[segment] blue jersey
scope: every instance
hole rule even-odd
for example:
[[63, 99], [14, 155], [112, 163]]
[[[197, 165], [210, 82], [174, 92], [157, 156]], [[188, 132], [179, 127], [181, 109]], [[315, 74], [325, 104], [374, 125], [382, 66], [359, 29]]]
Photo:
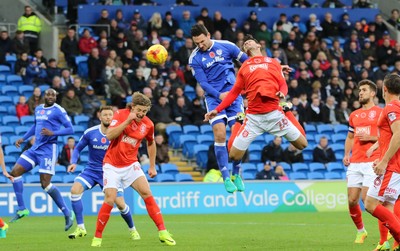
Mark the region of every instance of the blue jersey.
[[196, 47], [189, 58], [189, 64], [192, 69], [193, 75], [200, 84], [203, 89], [204, 89], [206, 96], [218, 99], [221, 93], [231, 90], [235, 82], [235, 73], [233, 59], [242, 62], [248, 59], [247, 55], [241, 51], [236, 45], [228, 41], [222, 40], [212, 40], [212, 46], [207, 51], [203, 51]]
[[[35, 136], [35, 142], [31, 148], [33, 150], [37, 149], [44, 145], [55, 144], [57, 143], [57, 136], [73, 134], [73, 128], [69, 117], [66, 112], [64, 108], [57, 104], [55, 104], [49, 107], [44, 107], [44, 104], [40, 104], [42, 105], [37, 106], [34, 113], [35, 119], [35, 123], [29, 131], [25, 134], [23, 138], [25, 140], [34, 134]], [[42, 135], [40, 131], [45, 128], [53, 132], [55, 134], [52, 136]]]
[[101, 171], [102, 173], [103, 160], [106, 152], [110, 143], [110, 142], [106, 137], [106, 135], [101, 132], [101, 125], [97, 125], [90, 128], [85, 131], [79, 142], [75, 148], [72, 155], [71, 162], [72, 164], [76, 164], [79, 157], [79, 153], [87, 146], [89, 147], [89, 158], [86, 170]]

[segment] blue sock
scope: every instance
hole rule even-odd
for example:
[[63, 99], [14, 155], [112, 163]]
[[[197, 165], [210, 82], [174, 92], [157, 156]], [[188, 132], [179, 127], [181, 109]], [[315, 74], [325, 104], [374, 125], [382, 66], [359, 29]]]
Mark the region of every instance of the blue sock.
[[121, 210], [120, 211], [121, 216], [125, 221], [127, 224], [128, 225], [129, 229], [131, 229], [135, 227], [134, 224], [130, 210], [129, 206], [127, 205], [126, 205], [125, 209]]
[[230, 178], [230, 175], [228, 167], [228, 153], [226, 147], [226, 143], [214, 143], [214, 148], [217, 161], [218, 165], [223, 177], [223, 180], [227, 179], [225, 178]]
[[82, 194], [71, 194], [71, 200], [72, 208], [75, 214], [77, 223], [78, 225], [80, 224], [84, 224], [83, 215], [83, 204], [81, 198]]
[[240, 167], [241, 161], [233, 161], [233, 166], [232, 175], [239, 174]]
[[14, 178], [13, 187], [16, 197], [18, 205], [18, 210], [22, 210], [26, 209], [23, 198], [23, 189], [24, 189], [23, 185], [23, 181], [21, 176]]
[[44, 189], [52, 198], [60, 210], [63, 212], [64, 216], [70, 217], [71, 213], [66, 204], [58, 188], [52, 184], [50, 182], [50, 185]]

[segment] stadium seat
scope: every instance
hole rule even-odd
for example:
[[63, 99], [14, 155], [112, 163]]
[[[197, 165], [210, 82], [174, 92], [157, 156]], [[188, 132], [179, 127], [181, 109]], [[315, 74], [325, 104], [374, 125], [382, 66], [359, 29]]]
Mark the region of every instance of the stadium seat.
[[156, 176], [156, 181], [159, 182], [174, 182], [176, 181], [173, 175], [168, 173], [161, 173]]
[[201, 134], [213, 135], [213, 131], [211, 125], [207, 124], [202, 125], [200, 126], [200, 130]]
[[27, 126], [31, 127], [35, 122], [35, 117], [32, 115], [27, 115], [29, 116], [25, 116], [21, 117], [20, 121], [21, 125], [26, 126]]
[[1, 136], [1, 146], [11, 145], [10, 144], [10, 138], [6, 136]]
[[174, 176], [179, 173], [178, 167], [175, 164], [171, 163], [164, 163], [160, 165], [161, 172], [164, 174], [172, 174], [170, 175]]
[[295, 172], [308, 172], [309, 170], [309, 166], [307, 164], [303, 163], [292, 163], [292, 170]]
[[0, 128], [0, 132], [2, 136], [6, 136], [8, 137], [15, 136], [15, 132], [14, 127], [8, 126], [1, 126]]
[[260, 159], [260, 155], [258, 154], [249, 153], [249, 162], [255, 164], [259, 163], [261, 158]]
[[64, 175], [63, 178], [63, 183], [74, 183], [74, 181], [77, 176], [73, 175]]
[[185, 173], [179, 173], [175, 175], [175, 180], [178, 182], [192, 182], [193, 180], [193, 179], [192, 175]]
[[22, 137], [25, 133], [29, 131], [31, 127], [27, 126], [18, 126], [16, 127], [15, 128], [15, 134], [18, 136]]
[[326, 168], [324, 164], [323, 163], [315, 162], [311, 162], [313, 163], [309, 163], [309, 166], [310, 172], [326, 172], [327, 169]]
[[55, 168], [55, 173], [59, 175], [69, 174], [67, 172], [67, 167], [62, 165], [56, 165]]
[[9, 145], [4, 147], [4, 154], [8, 156], [14, 156], [15, 158], [19, 158], [20, 155], [22, 150], [20, 149], [22, 148], [18, 148], [14, 145]]
[[264, 163], [258, 163], [256, 164], [257, 172], [258, 172], [262, 171], [264, 168]]
[[0, 117], [8, 115], [8, 111], [6, 107], [2, 106], [0, 106]]
[[207, 163], [208, 159], [208, 152], [209, 146], [202, 144], [198, 144], [193, 147], [194, 156], [195, 154], [196, 158], [196, 162], [198, 166], [202, 168], [206, 168]]
[[84, 165], [80, 165], [80, 164], [76, 166], [74, 173], [77, 174], [78, 174], [84, 170], [85, 166]]
[[338, 134], [342, 133], [347, 134], [349, 126], [342, 124], [337, 124], [339, 125], [334, 125], [333, 130], [334, 128], [334, 133], [337, 134]]
[[[283, 168], [285, 172], [290, 171], [292, 171], [292, 168], [290, 164], [286, 162], [280, 162], [277, 164], [283, 167], [281, 168]], [[263, 163], [262, 163], [263, 165], [265, 164]]]
[[316, 128], [318, 133], [321, 134], [326, 134], [330, 135], [334, 133], [332, 126], [329, 124], [320, 124], [322, 125], [317, 125]]
[[319, 141], [321, 137], [326, 137], [328, 139], [328, 143], [330, 144], [332, 143], [331, 138], [331, 136], [327, 134], [317, 134], [314, 136], [315, 140], [315, 144], [319, 144]]
[[[181, 135], [180, 139], [183, 139], [182, 144], [182, 152], [183, 156], [187, 158], [189, 160], [194, 158], [195, 157], [194, 152], [194, 148], [193, 150], [194, 145], [197, 145], [198, 143], [194, 136], [192, 136], [195, 139], [190, 139], [187, 137], [182, 137], [183, 135]], [[184, 135], [186, 136], [190, 136], [192, 135]]]
[[20, 125], [20, 123], [18, 117], [10, 115], [9, 115], [2, 117], [2, 121], [3, 125], [8, 126], [10, 126], [15, 127]]
[[42, 93], [46, 91], [46, 90], [50, 88], [50, 86], [45, 84], [43, 85], [38, 86], [40, 89]]
[[[150, 164], [143, 164], [145, 165], [141, 165], [141, 167], [144, 173], [148, 173], [149, 167], [150, 169]], [[158, 166], [156, 163], [155, 168], [157, 172], [161, 172], [159, 165]]]
[[260, 149], [261, 152], [261, 148], [265, 146], [266, 144], [265, 137], [264, 135], [260, 135], [258, 136], [253, 140], [252, 145], [259, 145]]
[[6, 76], [4, 75], [0, 75], [0, 86], [5, 85], [6, 85]]
[[179, 144], [179, 136], [183, 134], [183, 132], [181, 126], [177, 125], [170, 125], [166, 127], [166, 133], [168, 137], [168, 140], [169, 146], [173, 147], [174, 149], [178, 148]]
[[84, 126], [76, 125], [73, 126], [74, 132], [76, 134], [82, 135], [86, 129], [85, 128]]
[[254, 180], [255, 178], [255, 174], [246, 172], [247, 173], [242, 173], [241, 176], [244, 180]]
[[317, 172], [308, 172], [307, 174], [307, 178], [311, 180], [321, 180], [325, 179], [325, 177], [323, 173]]
[[313, 155], [309, 153], [303, 153], [303, 158], [305, 163], [309, 163], [313, 161]]
[[11, 55], [6, 55], [6, 62], [10, 64], [11, 66], [11, 71], [14, 72], [15, 72], [15, 64], [17, 60], [17, 58], [15, 54], [9, 54]]
[[0, 176], [0, 184], [4, 184], [8, 182], [8, 179], [4, 176]]
[[[53, 175], [51, 179], [51, 182], [54, 183], [63, 183], [63, 179], [64, 175]], [[70, 175], [66, 175], [64, 176], [68, 176]]]
[[16, 163], [17, 159], [16, 157], [12, 156], [5, 155], [4, 157], [4, 161], [6, 166], [12, 166]]
[[325, 179], [329, 180], [336, 179], [342, 179], [342, 177], [341, 173], [337, 172], [326, 172], [325, 175]]
[[251, 173], [254, 177], [258, 171], [257, 172], [257, 168], [256, 165], [255, 165], [251, 163], [242, 163], [241, 165], [241, 169], [242, 173]]
[[[152, 178], [147, 174], [149, 173], [145, 173], [146, 178], [148, 181], [149, 182], [156, 182], [156, 178]], [[159, 173], [156, 177], [159, 175], [160, 175]]]
[[27, 183], [40, 183], [40, 176], [38, 175], [27, 175], [24, 177], [24, 181]]
[[312, 154], [315, 147], [315, 146], [316, 145], [312, 144], [309, 143], [306, 148], [305, 147], [302, 151], [303, 154], [307, 153], [308, 154]]
[[327, 171], [332, 172], [340, 172], [344, 171], [344, 169], [343, 164], [336, 162], [330, 162], [326, 164], [327, 170]]
[[79, 125], [84, 127], [87, 128], [88, 126], [88, 122], [90, 118], [88, 116], [84, 115], [78, 115], [74, 117], [74, 123], [75, 125]]
[[75, 58], [75, 62], [77, 66], [77, 72], [80, 77], [84, 78], [88, 78], [88, 65], [87, 60], [88, 62], [88, 56], [76, 56]]
[[16, 109], [15, 105], [10, 105], [6, 106], [8, 111], [8, 115], [12, 115], [16, 116]]
[[186, 84], [184, 90], [184, 94], [190, 101], [194, 101], [193, 100], [196, 96], [196, 94], [195, 89], [191, 86]]
[[333, 143], [338, 144], [344, 144], [347, 137], [347, 135], [342, 133], [338, 133], [337, 135], [336, 133], [331, 136], [332, 140]]
[[4, 95], [12, 97], [17, 96], [19, 95], [18, 88], [16, 86], [10, 85], [6, 85], [1, 87], [1, 94]]
[[328, 146], [333, 150], [335, 154], [339, 153], [340, 154], [344, 154], [344, 145], [342, 144], [332, 144]]
[[20, 86], [24, 85], [22, 77], [18, 75], [8, 75], [6, 78], [7, 85]]
[[291, 180], [305, 180], [307, 179], [307, 175], [305, 173], [301, 172], [293, 172], [289, 174], [290, 181]]
[[317, 134], [317, 130], [315, 126], [314, 125], [306, 124], [304, 128], [307, 136], [309, 134], [313, 135]]
[[14, 103], [12, 97], [6, 96], [0, 96], [0, 104], [3, 106], [14, 106]]
[[89, 159], [88, 156], [84, 155], [81, 155], [80, 158], [80, 164], [86, 166], [88, 162]]
[[310, 145], [314, 145], [316, 141], [315, 140], [315, 135], [317, 134], [306, 134], [306, 138], [309, 144]]
[[265, 134], [264, 136], [264, 140], [266, 145], [270, 143], [275, 137], [274, 135], [269, 134]]
[[185, 134], [196, 135], [200, 133], [199, 127], [195, 125], [184, 125], [182, 129], [183, 129], [183, 133]]
[[200, 144], [210, 145], [214, 143], [214, 139], [213, 136], [209, 135], [205, 134], [207, 135], [199, 134], [201, 135], [197, 135], [197, 142]]
[[29, 85], [21, 85], [23, 86], [19, 86], [18, 89], [19, 95], [24, 95], [22, 96], [30, 97], [32, 95], [34, 88], [33, 86]]
[[0, 74], [3, 75], [7, 75], [5, 76], [12, 74], [11, 69], [9, 66], [5, 65], [0, 65]]
[[261, 159], [262, 147], [258, 144], [252, 144], [254, 143], [250, 144], [248, 150], [250, 155], [251, 154], [255, 154], [258, 159], [259, 162]]
[[180, 135], [178, 140], [177, 147], [174, 148], [182, 148], [184, 143], [187, 142], [194, 142], [196, 145], [197, 143], [196, 137], [192, 135], [187, 135], [184, 134]]

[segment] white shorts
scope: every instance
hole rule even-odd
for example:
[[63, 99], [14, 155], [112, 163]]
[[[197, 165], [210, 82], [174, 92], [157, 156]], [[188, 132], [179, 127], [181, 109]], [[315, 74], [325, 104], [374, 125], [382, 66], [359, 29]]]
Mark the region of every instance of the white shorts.
[[377, 176], [374, 172], [372, 167], [373, 163], [374, 162], [365, 162], [361, 163], [350, 163], [350, 164], [347, 168], [346, 176], [347, 178], [347, 187], [354, 187], [358, 188], [365, 187], [370, 187]]
[[367, 195], [376, 199], [382, 202], [388, 202], [392, 204], [394, 204], [398, 198], [400, 194], [400, 174], [394, 172], [386, 171], [384, 175], [381, 175], [376, 178], [373, 182], [373, 183], [369, 188]]
[[264, 114], [246, 114], [246, 118], [243, 123], [233, 143], [234, 147], [242, 151], [247, 150], [252, 141], [258, 136], [266, 132], [278, 136], [284, 137], [291, 142], [296, 140], [300, 137], [301, 133], [291, 122], [284, 114], [282, 111], [277, 110]]
[[128, 187], [138, 178], [145, 175], [142, 170], [139, 162], [135, 162], [129, 166], [121, 168], [118, 168], [106, 163], [103, 166], [103, 180], [104, 184], [103, 191], [107, 188], [113, 188], [118, 189], [122, 188], [124, 189]]

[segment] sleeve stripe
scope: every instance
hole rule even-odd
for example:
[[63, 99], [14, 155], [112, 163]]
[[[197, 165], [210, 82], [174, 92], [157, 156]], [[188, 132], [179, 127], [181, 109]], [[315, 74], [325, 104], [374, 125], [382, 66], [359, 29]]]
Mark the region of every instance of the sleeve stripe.
[[354, 128], [350, 126], [349, 127], [349, 132], [355, 133], [354, 132]]
[[238, 61], [240, 61], [240, 57], [241, 58], [243, 54], [242, 50], [238, 55], [236, 59]]

